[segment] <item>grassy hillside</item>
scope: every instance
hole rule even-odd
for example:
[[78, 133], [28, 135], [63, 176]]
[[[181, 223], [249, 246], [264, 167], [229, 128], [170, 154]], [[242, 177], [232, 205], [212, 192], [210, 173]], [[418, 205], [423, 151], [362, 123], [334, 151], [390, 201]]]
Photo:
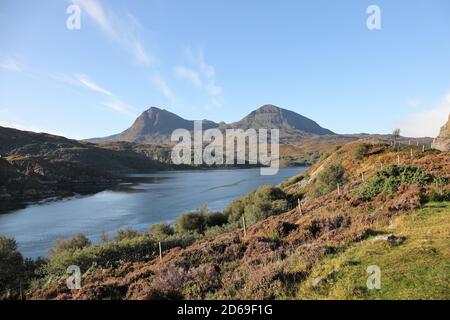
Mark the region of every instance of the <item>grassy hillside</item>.
[[[344, 252], [327, 257], [318, 263], [304, 282], [300, 286], [296, 297], [300, 299], [450, 299], [449, 277], [450, 269], [450, 202], [427, 204], [422, 208], [398, 217], [388, 226], [380, 225], [375, 231], [383, 236], [375, 236], [354, 245]], [[379, 267], [381, 272], [381, 290], [367, 290], [366, 283], [368, 277], [367, 266], [375, 265]], [[390, 234], [395, 234], [396, 239], [386, 240]]]
[[[226, 223], [208, 225], [204, 212], [179, 218], [174, 231], [170, 226], [161, 225], [141, 235], [129, 231], [107, 243], [60, 250], [50, 257], [42, 270], [44, 275], [29, 291], [29, 297], [51, 299], [219, 299], [418, 299], [423, 298], [448, 299], [450, 295], [448, 283], [450, 192], [449, 182], [450, 168], [449, 154], [413, 148], [413, 158], [410, 148], [397, 150], [382, 144], [370, 144], [352, 143], [324, 156], [304, 174], [289, 179], [276, 188], [265, 187], [234, 202], [224, 212]], [[71, 264], [79, 265], [84, 273], [81, 290], [68, 291], [64, 282], [64, 269]], [[366, 286], [368, 275], [366, 271], [370, 265], [377, 265], [381, 271], [381, 290], [369, 290]], [[163, 259], [158, 259], [157, 242], [162, 241]], [[244, 235], [242, 221], [246, 218], [247, 228]], [[297, 206], [298, 199], [302, 201], [301, 210]]]

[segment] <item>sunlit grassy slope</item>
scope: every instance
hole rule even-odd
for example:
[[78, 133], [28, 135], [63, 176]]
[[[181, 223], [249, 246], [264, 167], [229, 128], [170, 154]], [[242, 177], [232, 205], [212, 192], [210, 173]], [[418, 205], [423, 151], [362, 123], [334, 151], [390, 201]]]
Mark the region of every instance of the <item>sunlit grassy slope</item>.
[[[351, 247], [343, 253], [329, 257], [321, 261], [314, 269], [307, 281], [303, 282], [298, 292], [298, 298], [303, 299], [447, 299], [450, 295], [450, 202], [443, 203], [430, 203], [423, 208], [406, 215], [400, 216], [388, 227], [376, 230], [387, 234], [394, 233], [398, 239], [391, 243], [380, 238], [372, 237]], [[377, 265], [381, 271], [381, 290], [368, 290], [366, 284], [369, 275], [365, 270], [372, 265]], [[318, 277], [324, 279], [319, 282]], [[316, 279], [316, 286], [312, 285]]]

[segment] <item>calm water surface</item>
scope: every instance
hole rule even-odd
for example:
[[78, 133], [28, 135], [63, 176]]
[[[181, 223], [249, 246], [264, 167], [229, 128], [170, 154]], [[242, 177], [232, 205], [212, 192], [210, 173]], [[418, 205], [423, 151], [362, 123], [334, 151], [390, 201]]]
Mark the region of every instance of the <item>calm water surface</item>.
[[78, 233], [84, 233], [93, 241], [98, 241], [101, 233], [105, 232], [112, 236], [118, 229], [130, 227], [139, 231], [147, 230], [150, 225], [163, 221], [172, 222], [183, 212], [196, 209], [203, 204], [207, 204], [210, 210], [222, 210], [232, 201], [239, 196], [247, 193], [264, 184], [277, 184], [287, 178], [302, 172], [307, 168], [282, 168], [276, 176], [260, 176], [260, 169], [245, 169], [223, 170], [163, 172], [148, 174], [137, 174], [129, 176], [137, 181], [132, 184], [124, 184], [112, 190], [104, 191], [94, 195], [73, 197], [63, 200], [34, 205], [11, 213], [0, 215], [0, 234], [14, 237], [18, 241], [20, 251], [27, 257], [45, 256], [57, 239], [66, 238]]

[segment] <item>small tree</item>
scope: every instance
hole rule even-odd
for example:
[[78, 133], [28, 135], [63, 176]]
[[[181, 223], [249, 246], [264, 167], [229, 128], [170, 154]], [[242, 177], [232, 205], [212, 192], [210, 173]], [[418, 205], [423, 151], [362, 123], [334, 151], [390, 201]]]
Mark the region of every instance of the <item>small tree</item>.
[[366, 154], [369, 150], [371, 145], [363, 143], [358, 145], [355, 151], [355, 159], [360, 160], [362, 160]]
[[20, 289], [24, 274], [23, 256], [17, 251], [17, 242], [13, 239], [0, 236], [0, 300], [3, 298], [14, 298], [19, 295]]
[[315, 192], [318, 195], [323, 195], [328, 193], [336, 189], [338, 183], [341, 184], [344, 182], [344, 167], [340, 164], [331, 164], [326, 167], [318, 174]]
[[227, 223], [227, 218], [223, 213], [219, 212], [212, 212], [204, 215], [205, 221], [205, 227], [209, 228], [212, 227], [217, 226], [221, 226]]
[[113, 240], [120, 241], [127, 239], [131, 239], [136, 237], [140, 234], [136, 231], [130, 228], [125, 229], [119, 230], [118, 230]]
[[158, 223], [160, 224], [155, 224], [150, 227], [150, 234], [159, 238], [168, 236], [173, 235], [174, 231], [172, 227], [167, 223]]
[[249, 194], [241, 197], [234, 201], [225, 209], [224, 213], [227, 217], [229, 222], [240, 222], [244, 215], [246, 219], [246, 222], [250, 225], [266, 218], [270, 216], [279, 214], [288, 211], [290, 207], [287, 194], [279, 188], [269, 185], [265, 185]]
[[80, 233], [69, 239], [57, 240], [54, 246], [49, 252], [49, 256], [51, 257], [56, 255], [61, 252], [66, 251], [73, 251], [77, 249], [81, 249], [91, 244], [90, 240], [83, 234]]
[[196, 213], [187, 213], [183, 214], [177, 219], [174, 227], [175, 231], [179, 233], [192, 232], [203, 233], [204, 229], [205, 220], [204, 215]]

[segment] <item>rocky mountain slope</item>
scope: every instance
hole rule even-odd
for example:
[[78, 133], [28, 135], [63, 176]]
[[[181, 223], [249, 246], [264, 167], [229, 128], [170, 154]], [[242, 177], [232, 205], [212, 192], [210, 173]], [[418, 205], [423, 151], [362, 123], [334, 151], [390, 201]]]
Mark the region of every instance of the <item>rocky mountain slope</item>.
[[296, 113], [295, 112], [280, 108], [273, 105], [265, 105], [252, 112], [241, 120], [237, 122], [230, 124], [229, 127], [233, 128], [246, 130], [251, 128], [256, 129], [269, 129], [273, 128], [280, 129], [285, 136], [286, 134], [302, 136], [300, 135], [333, 135], [333, 132], [320, 126], [314, 121]]
[[[225, 211], [229, 223], [222, 226], [204, 230], [199, 234], [167, 234], [155, 231], [103, 244], [87, 246], [75, 251], [63, 251], [51, 257], [45, 268], [48, 277], [41, 280], [41, 284], [28, 292], [29, 298], [42, 299], [330, 299], [450, 299], [448, 283], [450, 249], [450, 153], [430, 150], [423, 152], [421, 147], [403, 147], [398, 150], [384, 144], [350, 143], [324, 156], [306, 172], [285, 181], [276, 190], [264, 188], [233, 203]], [[83, 273], [81, 290], [69, 291], [65, 284], [65, 267], [71, 264], [80, 265]], [[381, 288], [373, 290], [367, 286], [369, 266], [375, 266], [381, 270]], [[158, 241], [162, 241], [163, 259], [158, 258]], [[241, 221], [243, 217], [248, 221], [245, 234]], [[286, 205], [291, 206], [281, 214]]]
[[[170, 137], [173, 131], [177, 129], [186, 129], [190, 131], [194, 130], [194, 121], [184, 119], [173, 113], [152, 106], [151, 108], [142, 113], [135, 121], [132, 126], [123, 132], [118, 134], [103, 138], [96, 138], [87, 140], [94, 143], [115, 142], [120, 141], [146, 144], [150, 143], [157, 144], [166, 143], [170, 142]], [[218, 127], [220, 125], [208, 120], [203, 120], [203, 128], [206, 129]]]
[[[315, 122], [294, 112], [290, 111], [271, 105], [265, 105], [249, 114], [240, 121], [230, 124], [226, 124], [222, 122], [218, 124], [212, 121], [207, 120], [203, 120], [203, 129], [218, 128], [224, 130], [228, 128], [241, 129], [246, 130], [250, 128], [259, 129], [263, 128], [270, 129], [280, 129], [280, 133], [281, 137], [301, 137], [307, 135], [319, 135], [334, 134], [330, 130], [322, 128]], [[152, 107], [141, 114], [130, 128], [119, 134], [103, 138], [88, 139], [89, 142], [100, 143], [120, 141], [157, 144], [164, 143], [170, 143], [170, 137], [173, 131], [179, 128], [193, 131], [194, 121], [184, 119], [168, 111]]]
[[[289, 147], [294, 146], [293, 150], [305, 146], [309, 148], [310, 142], [317, 146], [326, 144], [334, 146], [352, 141], [362, 140], [384, 142], [389, 143], [392, 139], [390, 135], [372, 134], [336, 134], [329, 130], [322, 127], [314, 121], [294, 112], [271, 105], [264, 105], [251, 113], [239, 121], [228, 124], [223, 122], [217, 123], [207, 120], [203, 120], [203, 129], [218, 128], [223, 131], [227, 129], [280, 129], [280, 143]], [[166, 110], [162, 110], [155, 107], [152, 107], [140, 115], [130, 128], [121, 133], [107, 137], [88, 139], [87, 142], [102, 144], [126, 142], [141, 145], [139, 149], [149, 149], [143, 145], [165, 145], [169, 147], [174, 144], [170, 141], [171, 133], [177, 128], [193, 130], [194, 121], [184, 119]], [[424, 145], [428, 146], [432, 143], [432, 138], [415, 138], [399, 137], [398, 142], [402, 144]], [[306, 158], [311, 159], [311, 155], [305, 154], [298, 154], [297, 159]], [[322, 149], [313, 151], [321, 153]]]
[[438, 136], [433, 142], [432, 147], [438, 150], [443, 151], [450, 151], [450, 115], [447, 123], [442, 127]]

